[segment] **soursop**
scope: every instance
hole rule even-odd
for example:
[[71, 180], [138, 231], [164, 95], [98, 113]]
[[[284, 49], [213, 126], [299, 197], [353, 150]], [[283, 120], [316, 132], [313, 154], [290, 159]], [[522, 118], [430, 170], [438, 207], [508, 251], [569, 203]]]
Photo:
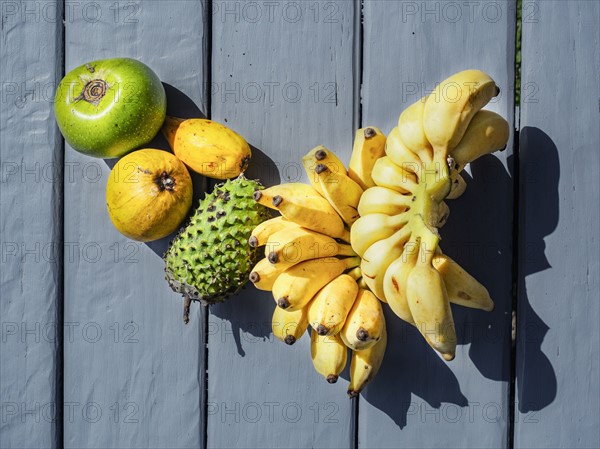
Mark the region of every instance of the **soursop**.
[[186, 226], [172, 242], [164, 257], [165, 263], [166, 280], [174, 291], [182, 294], [186, 300], [184, 319], [186, 323], [190, 300], [197, 300], [206, 305], [222, 302], [229, 296], [238, 292], [247, 281], [252, 268], [261, 257], [260, 253], [248, 244], [248, 240], [254, 227], [271, 217], [270, 210], [253, 200], [254, 191], [264, 189], [257, 181], [249, 180], [241, 176], [216, 186], [212, 193], [206, 195]]

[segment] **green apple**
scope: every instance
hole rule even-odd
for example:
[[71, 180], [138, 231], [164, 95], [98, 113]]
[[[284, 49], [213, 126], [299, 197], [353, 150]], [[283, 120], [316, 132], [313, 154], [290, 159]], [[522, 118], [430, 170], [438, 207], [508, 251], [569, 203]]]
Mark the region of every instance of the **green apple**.
[[166, 96], [164, 88], [158, 76], [146, 65], [136, 60], [127, 58], [115, 58], [90, 62], [77, 67], [66, 75], [58, 86], [55, 98], [55, 115], [60, 131], [70, 146], [82, 153], [99, 158], [117, 158], [150, 142], [159, 131], [164, 121], [166, 113]]

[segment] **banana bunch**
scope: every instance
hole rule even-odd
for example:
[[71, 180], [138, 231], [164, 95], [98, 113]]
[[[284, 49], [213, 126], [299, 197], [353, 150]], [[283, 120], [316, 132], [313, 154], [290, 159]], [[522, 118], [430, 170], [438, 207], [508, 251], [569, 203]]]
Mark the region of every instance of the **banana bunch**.
[[[464, 192], [466, 184], [460, 173], [465, 165], [485, 154], [505, 148], [509, 137], [509, 126], [506, 120], [496, 113], [482, 109], [491, 99], [499, 94], [499, 88], [487, 74], [477, 70], [468, 70], [458, 73], [440, 83], [431, 94], [406, 108], [385, 142], [385, 154], [366, 167], [360, 176], [373, 182], [367, 182], [357, 208], [360, 217], [352, 224], [350, 245], [361, 258], [362, 280], [376, 297], [387, 303], [397, 316], [418, 328], [428, 343], [448, 361], [455, 356], [456, 336], [450, 303], [490, 311], [494, 306], [487, 289], [439, 249], [439, 228], [443, 226], [450, 211], [444, 200], [457, 198]], [[352, 159], [368, 159], [371, 153], [363, 145], [362, 150], [356, 148]]]
[[382, 361], [386, 345], [386, 327], [381, 303], [366, 286], [360, 270], [361, 260], [351, 245], [350, 227], [359, 219], [358, 206], [365, 188], [375, 185], [370, 175], [373, 164], [385, 153], [385, 137], [375, 127], [359, 130], [358, 147], [351, 161], [349, 171], [334, 153], [322, 146], [314, 148], [302, 160], [311, 184], [293, 183], [282, 184], [255, 192], [254, 198], [258, 203], [278, 211], [281, 215], [262, 223], [253, 230], [249, 242], [252, 248], [264, 247], [264, 258], [255, 265], [249, 277], [258, 289], [271, 291], [275, 302], [272, 324], [273, 334], [288, 345], [294, 344], [311, 327], [311, 356], [315, 369], [330, 383], [335, 383], [347, 364], [348, 348], [352, 350], [351, 379], [348, 391], [350, 397], [356, 396], [375, 375]]

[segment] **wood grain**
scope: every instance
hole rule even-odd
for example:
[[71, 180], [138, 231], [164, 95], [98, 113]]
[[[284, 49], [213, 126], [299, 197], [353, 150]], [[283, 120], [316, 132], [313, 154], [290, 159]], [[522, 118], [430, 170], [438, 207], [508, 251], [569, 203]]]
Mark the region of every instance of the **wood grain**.
[[528, 1], [523, 3], [522, 81], [520, 135], [520, 232], [518, 318], [516, 380], [517, 385], [514, 446], [520, 448], [559, 447], [596, 448], [600, 443], [598, 420], [600, 330], [598, 325], [599, 249], [599, 212], [600, 196], [598, 178], [600, 174], [600, 59], [599, 40], [600, 5], [596, 2], [578, 1], [537, 2]]
[[[303, 155], [316, 145], [325, 144], [348, 163], [353, 137], [353, 2], [332, 2], [274, 2], [271, 15], [264, 5], [260, 19], [256, 21], [258, 9], [244, 6], [244, 2], [214, 2], [213, 27], [212, 118], [228, 125], [245, 136], [254, 148], [254, 157], [248, 172], [248, 177], [259, 178], [265, 185], [307, 180], [300, 163]], [[346, 397], [347, 375], [331, 386], [314, 371], [311, 360], [308, 333], [291, 348], [272, 337], [270, 321], [275, 305], [270, 292], [259, 292], [250, 287], [224, 304], [210, 308], [209, 327], [208, 416], [208, 446], [216, 448], [246, 447], [251, 448], [348, 447], [353, 445], [351, 403]]]
[[[510, 144], [507, 152], [483, 158], [472, 164], [466, 177], [467, 191], [459, 200], [449, 200], [450, 218], [442, 231], [441, 248], [488, 288], [496, 306], [492, 314], [453, 306], [459, 343], [455, 360], [446, 363], [432, 351], [415, 329], [408, 326], [386, 308], [389, 333], [388, 348], [381, 371], [359, 401], [359, 447], [429, 447], [497, 448], [506, 446], [508, 433], [511, 293], [512, 181], [507, 166], [507, 158], [512, 152]], [[387, 134], [396, 124], [400, 113], [408, 106], [430, 92], [437, 83], [454, 73], [469, 68], [478, 68], [490, 74], [501, 88], [501, 95], [488, 106], [513, 122], [513, 76], [515, 11], [513, 2], [477, 2], [470, 5], [456, 2], [368, 1], [364, 4], [363, 126], [378, 126]]]
[[[452, 213], [442, 232], [442, 248], [488, 288], [497, 306], [493, 313], [453, 308], [460, 341], [455, 361], [444, 363], [415, 332], [386, 309], [390, 341], [382, 370], [358, 401], [347, 400], [348, 371], [332, 386], [313, 371], [307, 334], [291, 348], [272, 337], [270, 324], [274, 303], [270, 293], [248, 288], [224, 304], [207, 309], [194, 305], [189, 326], [181, 323], [182, 304], [163, 279], [162, 255], [170, 240], [138, 245], [115, 231], [105, 210], [104, 188], [113, 162], [89, 158], [64, 145], [52, 114], [54, 89], [64, 72], [94, 59], [129, 56], [151, 65], [166, 85], [170, 114], [188, 117], [209, 115], [244, 135], [253, 147], [253, 160], [247, 175], [268, 185], [307, 180], [299, 159], [314, 146], [324, 143], [348, 163], [356, 125], [374, 125], [389, 133], [403, 109], [433, 89], [436, 83], [458, 70], [477, 67], [491, 74], [503, 91], [488, 107], [507, 117], [513, 126], [515, 1], [455, 2], [451, 1], [363, 0], [363, 48], [355, 48], [361, 21], [358, 1], [258, 2], [207, 0], [68, 2], [2, 1], [0, 135], [0, 318], [0, 447], [17, 448], [126, 448], [210, 448], [391, 447], [501, 448], [514, 441], [514, 448], [598, 448], [600, 437], [597, 420], [600, 370], [599, 289], [600, 61], [600, 5], [592, 0], [523, 1], [518, 204], [513, 203], [513, 149], [482, 158], [466, 170], [466, 195], [449, 203]], [[509, 402], [511, 330], [513, 210], [518, 209], [516, 388], [515, 404]], [[196, 198], [207, 188], [205, 179], [194, 176]], [[514, 435], [510, 435], [509, 410], [515, 409]], [[158, 137], [151, 146], [166, 149], [166, 142]]]
[[[204, 318], [199, 307], [195, 309], [188, 326], [183, 326], [181, 297], [171, 292], [163, 276], [164, 265], [161, 258], [169, 239], [145, 245], [133, 242], [119, 234], [111, 224], [105, 205], [105, 186], [110, 167], [102, 160], [89, 158], [66, 148], [66, 161], [74, 167], [74, 179], [65, 179], [65, 240], [75, 248], [74, 257], [65, 259], [65, 321], [72, 323], [73, 341], [65, 341], [65, 403], [74, 403], [72, 416], [65, 416], [64, 429], [65, 448], [140, 448], [157, 447], [190, 448], [203, 446], [204, 386]], [[191, 116], [206, 112], [205, 82], [207, 19], [204, 3], [198, 1], [136, 2], [96, 3], [99, 9], [88, 6], [87, 16], [80, 14], [66, 21], [66, 71], [88, 61], [114, 57], [134, 57], [149, 65], [167, 85], [168, 114]], [[165, 148], [165, 141], [158, 140], [153, 144]], [[197, 188], [202, 188], [203, 180], [195, 179]]]
[[60, 445], [60, 372], [60, 319], [62, 295], [62, 180], [63, 151], [62, 141], [53, 118], [53, 101], [55, 89], [62, 73], [62, 48], [61, 5], [55, 1], [42, 1], [35, 5], [15, 2], [2, 4], [2, 25], [0, 51], [2, 63], [0, 67], [1, 92], [0, 111], [0, 216], [1, 241], [0, 286], [1, 347], [0, 354], [0, 393], [1, 401], [0, 446], [17, 448], [36, 447], [52, 448]]

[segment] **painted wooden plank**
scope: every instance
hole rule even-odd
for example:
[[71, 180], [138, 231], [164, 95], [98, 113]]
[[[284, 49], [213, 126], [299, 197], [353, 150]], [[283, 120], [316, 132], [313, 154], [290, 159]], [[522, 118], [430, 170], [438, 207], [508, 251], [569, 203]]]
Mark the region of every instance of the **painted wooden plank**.
[[600, 313], [598, 301], [599, 273], [599, 221], [600, 131], [599, 127], [600, 71], [600, 3], [588, 1], [524, 1], [523, 6], [522, 70], [520, 138], [520, 233], [517, 353], [516, 368], [517, 395], [514, 447], [597, 448], [600, 443], [598, 420], [600, 330], [598, 324]]
[[18, 448], [32, 447], [47, 448], [59, 446], [61, 423], [57, 408], [60, 404], [60, 329], [56, 328], [60, 320], [62, 279], [61, 250], [62, 228], [62, 141], [54, 122], [52, 110], [55, 87], [62, 74], [62, 8], [57, 1], [26, 2], [1, 2], [2, 23], [0, 51], [2, 63], [0, 67], [0, 227], [1, 231], [0, 294], [1, 337], [0, 344], [0, 446]]
[[[65, 320], [69, 333], [65, 337], [65, 447], [92, 448], [203, 447], [205, 361], [204, 356], [204, 315], [196, 310], [188, 327], [183, 326], [181, 297], [171, 292], [164, 278], [164, 267], [161, 257], [168, 243], [168, 239], [146, 245], [133, 242], [120, 235], [113, 227], [106, 211], [104, 191], [110, 168], [104, 161], [83, 156], [67, 147], [65, 163], [72, 167], [73, 179], [65, 178], [65, 240], [73, 250], [65, 259]], [[82, 3], [79, 10], [73, 3], [73, 17], [66, 20], [66, 71], [88, 61], [119, 56], [135, 57], [151, 66], [168, 86], [168, 114], [192, 116], [207, 112], [205, 95], [207, 22], [205, 5], [200, 1], [138, 2]], [[203, 188], [203, 180], [196, 178], [196, 187]], [[155, 143], [165, 149], [167, 144], [161, 139]]]
[[[353, 3], [348, 1], [321, 2], [231, 2], [213, 2], [213, 33], [212, 118], [229, 125], [246, 137], [255, 150], [248, 176], [261, 179], [265, 185], [306, 180], [300, 162], [302, 156], [317, 144], [323, 144], [336, 151], [345, 162], [349, 161], [353, 135]], [[331, 386], [315, 372], [311, 363], [308, 334], [290, 348], [272, 336], [270, 323], [275, 304], [270, 293], [248, 287], [242, 294], [221, 305], [210, 307], [209, 326], [208, 418], [208, 446], [216, 448], [246, 447], [255, 448], [350, 447], [355, 437], [351, 431], [351, 404], [346, 395], [348, 375]]]
[[[489, 313], [453, 307], [459, 343], [455, 360], [447, 364], [431, 350], [415, 329], [402, 322], [386, 307], [390, 337], [384, 363], [379, 375], [361, 397], [359, 407], [359, 447], [461, 447], [466, 448], [505, 447], [507, 443], [508, 397], [510, 362], [512, 201], [512, 182], [507, 167], [507, 158], [511, 153], [510, 144], [507, 152], [483, 158], [471, 165], [467, 191], [459, 200], [448, 201], [451, 211], [449, 221], [441, 231], [441, 247], [487, 287], [496, 303], [495, 312]], [[450, 2], [380, 1], [366, 0], [364, 6], [363, 126], [375, 125], [387, 133], [395, 126], [402, 110], [432, 90], [436, 84], [455, 72], [469, 68], [478, 68], [490, 73], [502, 90], [501, 96], [488, 106], [513, 122], [513, 76], [515, 13], [514, 2]]]

